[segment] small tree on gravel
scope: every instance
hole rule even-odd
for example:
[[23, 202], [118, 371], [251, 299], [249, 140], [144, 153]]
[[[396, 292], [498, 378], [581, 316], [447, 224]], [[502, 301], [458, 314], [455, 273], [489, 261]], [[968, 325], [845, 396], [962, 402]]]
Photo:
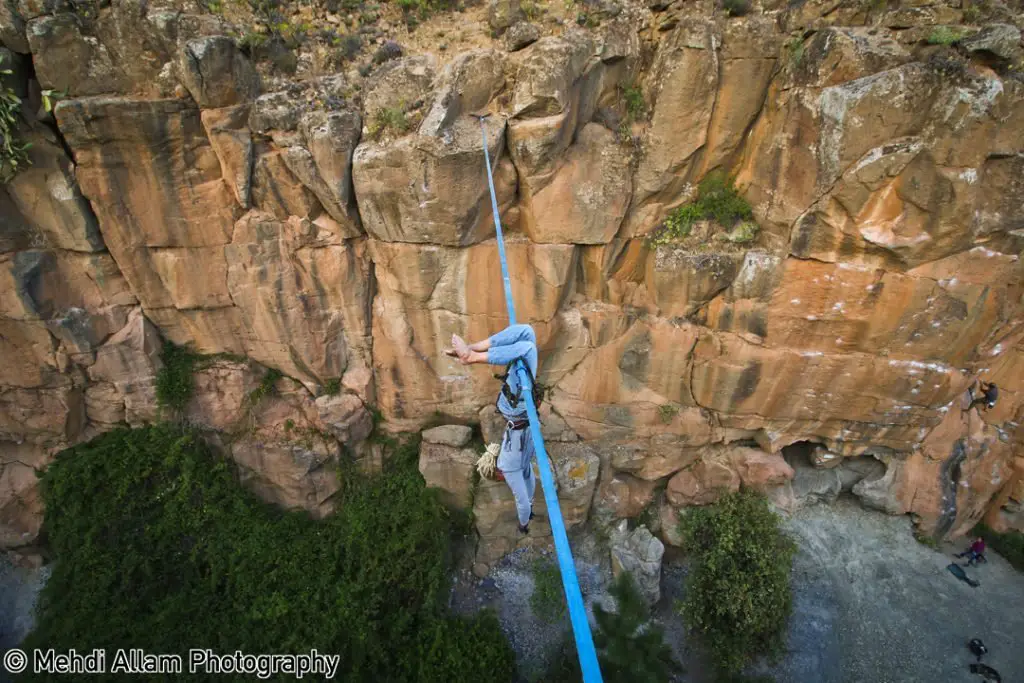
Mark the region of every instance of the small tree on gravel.
[[691, 553], [692, 561], [680, 610], [688, 626], [701, 637], [723, 675], [737, 674], [753, 657], [780, 653], [791, 607], [790, 569], [796, 545], [781, 532], [778, 517], [769, 509], [765, 496], [748, 490], [724, 496], [714, 505], [692, 509], [681, 519], [684, 546]]
[[[604, 610], [599, 604], [595, 606], [596, 629], [593, 635], [603, 679], [606, 683], [668, 683], [673, 675], [682, 672], [682, 668], [674, 661], [671, 650], [665, 642], [662, 628], [651, 621], [650, 610], [630, 574], [624, 571], [612, 584], [610, 592], [616, 603], [615, 611]], [[579, 683], [582, 679], [575, 646], [568, 636], [560, 646], [542, 680], [545, 683]]]
[[650, 610], [629, 572], [623, 572], [615, 579], [610, 591], [616, 602], [616, 611], [607, 611], [598, 606], [594, 607], [598, 629], [594, 639], [599, 651], [599, 659], [603, 677], [608, 683], [664, 683], [670, 680], [673, 674], [679, 672], [680, 668], [673, 659], [671, 650], [664, 641], [662, 628], [650, 622]]

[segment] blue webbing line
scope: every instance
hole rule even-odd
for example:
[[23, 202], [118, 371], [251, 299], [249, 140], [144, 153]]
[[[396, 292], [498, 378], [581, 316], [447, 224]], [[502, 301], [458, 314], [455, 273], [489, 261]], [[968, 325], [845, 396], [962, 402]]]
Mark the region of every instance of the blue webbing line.
[[[525, 400], [531, 433], [539, 465], [540, 476], [572, 627], [584, 683], [602, 683], [602, 678], [590, 629], [561, 512], [547, 452], [540, 429], [540, 420], [533, 400], [532, 383], [528, 371], [521, 359], [517, 359], [515, 366]], [[497, 237], [497, 243], [510, 325], [516, 324], [514, 306], [501, 226], [489, 157], [486, 130], [482, 116], [480, 120], [488, 182]]]

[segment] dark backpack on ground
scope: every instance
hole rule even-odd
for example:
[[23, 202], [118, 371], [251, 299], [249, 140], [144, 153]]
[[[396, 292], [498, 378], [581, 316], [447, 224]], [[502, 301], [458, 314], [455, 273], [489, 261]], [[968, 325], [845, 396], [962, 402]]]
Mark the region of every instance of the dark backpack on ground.
[[968, 646], [971, 651], [977, 658], [979, 662], [983, 655], [987, 654], [987, 648], [981, 640], [977, 638], [969, 640]]

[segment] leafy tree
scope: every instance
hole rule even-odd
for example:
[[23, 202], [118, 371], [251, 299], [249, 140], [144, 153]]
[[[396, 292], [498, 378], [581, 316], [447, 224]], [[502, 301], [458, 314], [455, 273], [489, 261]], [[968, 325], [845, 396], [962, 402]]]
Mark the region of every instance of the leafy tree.
[[[261, 502], [238, 485], [228, 460], [214, 456], [196, 435], [168, 424], [144, 429], [118, 429], [61, 453], [41, 477], [46, 513], [43, 531], [57, 559], [40, 599], [37, 624], [23, 646], [87, 652], [93, 649], [141, 648], [148, 652], [186, 655], [189, 648], [208, 648], [220, 653], [322, 652], [341, 655], [341, 669], [336, 680], [434, 682], [466, 680], [513, 681], [515, 657], [492, 614], [463, 619], [447, 612], [451, 521], [433, 491], [426, 488], [416, 468], [416, 441], [397, 446], [384, 475], [367, 479], [349, 471], [336, 514], [318, 521], [299, 511], [284, 511]], [[189, 681], [246, 681], [246, 677], [197, 673]], [[100, 675], [96, 681], [133, 680], [129, 677]], [[23, 680], [52, 680], [46, 676], [27, 674]]]
[[[630, 574], [624, 571], [612, 584], [610, 592], [616, 602], [616, 610], [611, 612], [595, 605], [595, 616], [597, 627], [594, 638], [603, 680], [607, 683], [665, 683], [682, 670], [673, 658], [671, 650], [665, 643], [662, 628], [651, 622], [650, 610]], [[576, 650], [572, 638], [567, 638], [561, 645], [543, 679], [544, 683], [579, 683], [582, 679]]]
[[726, 675], [736, 673], [755, 656], [780, 653], [791, 607], [790, 569], [795, 546], [781, 531], [778, 518], [770, 509], [763, 495], [747, 490], [725, 496], [712, 506], [692, 508], [680, 521], [685, 546], [693, 555], [681, 612], [690, 628], [702, 637], [715, 662]]
[[664, 641], [662, 628], [650, 622], [650, 609], [637, 587], [630, 573], [622, 572], [610, 588], [617, 605], [617, 611], [607, 611], [599, 606], [595, 606], [595, 616], [599, 630], [595, 635], [595, 644], [599, 650], [599, 660], [603, 677], [608, 683], [664, 683], [681, 670], [673, 659], [671, 650]]

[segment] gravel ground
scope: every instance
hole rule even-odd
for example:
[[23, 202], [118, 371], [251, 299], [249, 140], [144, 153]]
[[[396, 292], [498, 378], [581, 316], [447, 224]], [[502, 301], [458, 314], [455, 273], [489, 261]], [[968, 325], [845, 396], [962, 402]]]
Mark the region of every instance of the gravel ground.
[[965, 646], [969, 638], [980, 637], [990, 650], [984, 661], [999, 671], [1004, 682], [1024, 680], [1024, 651], [1021, 636], [1024, 631], [1024, 576], [992, 551], [988, 563], [965, 571], [981, 584], [976, 589], [958, 580], [946, 569], [966, 543], [946, 544], [936, 551], [913, 540], [909, 518], [888, 516], [863, 509], [855, 502], [843, 498], [832, 507], [819, 506], [800, 511], [785, 524], [801, 548], [794, 564], [794, 613], [789, 636], [789, 655], [770, 671], [779, 683], [803, 681], [895, 683], [974, 682], [983, 680], [967, 671], [973, 658]]
[[[893, 517], [864, 509], [854, 500], [842, 499], [833, 506], [820, 505], [800, 511], [785, 521], [784, 526], [800, 546], [793, 567], [794, 608], [784, 657], [773, 666], [760, 666], [754, 673], [767, 673], [778, 683], [982, 683], [983, 679], [970, 673], [967, 666], [974, 661], [965, 644], [973, 637], [981, 638], [990, 650], [984, 661], [999, 671], [1003, 681], [1024, 681], [1024, 640], [1024, 576], [992, 552], [989, 563], [966, 571], [982, 584], [975, 589], [958, 580], [946, 568], [964, 542], [934, 550], [914, 541], [909, 517]], [[505, 558], [483, 582], [465, 573], [458, 582], [452, 606], [465, 613], [486, 605], [495, 608], [512, 644], [526, 680], [534, 680], [569, 628], [567, 616], [563, 624], [547, 624], [534, 617], [530, 608], [533, 554], [521, 550]], [[665, 560], [662, 579], [662, 598], [654, 612], [685, 671], [680, 680], [690, 683], [712, 683], [711, 669], [688, 637], [673, 605], [681, 597], [686, 568], [680, 561]], [[607, 598], [609, 567], [596, 540], [573, 543], [582, 590], [588, 607]]]

